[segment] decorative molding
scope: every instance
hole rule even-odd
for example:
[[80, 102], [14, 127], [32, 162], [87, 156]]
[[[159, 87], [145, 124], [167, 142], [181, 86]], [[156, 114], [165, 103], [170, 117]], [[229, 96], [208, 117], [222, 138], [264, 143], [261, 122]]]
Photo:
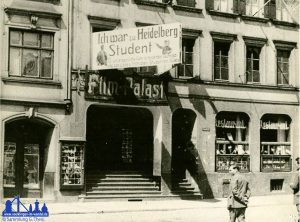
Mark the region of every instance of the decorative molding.
[[168, 3], [164, 3], [150, 0], [135, 0], [135, 3], [139, 5], [144, 5], [156, 7], [165, 8], [167, 7]]
[[1, 78], [4, 83], [10, 83], [8, 82], [14, 83], [31, 84], [39, 85], [43, 85], [54, 86], [58, 88], [62, 88], [62, 85], [60, 81], [58, 81], [42, 79], [27, 78], [21, 77], [3, 77]]
[[239, 15], [239, 14], [234, 13], [230, 13], [224, 12], [213, 10], [207, 10], [208, 13], [215, 16], [226, 17], [235, 19], [240, 16]]
[[230, 98], [218, 97], [202, 95], [190, 94], [182, 94], [172, 93], [168, 93], [168, 98], [170, 97], [189, 98], [193, 98], [205, 100], [218, 101], [224, 101], [242, 103], [254, 103], [265, 104], [284, 105], [288, 105], [299, 106], [299, 102], [293, 102], [275, 101], [262, 100], [248, 99], [244, 99]]
[[33, 10], [23, 9], [7, 7], [4, 10], [9, 16], [14, 15], [32, 16], [33, 15], [38, 17], [47, 18], [57, 19], [61, 19], [62, 14], [57, 12], [51, 11], [41, 11]]
[[248, 45], [262, 47], [266, 44], [268, 40], [264, 38], [251, 37], [247, 36], [243, 36], [243, 38], [245, 42], [246, 45]]
[[198, 13], [200, 14], [202, 13], [202, 9], [193, 7], [186, 6], [180, 5], [175, 4], [177, 5], [174, 5], [172, 6], [174, 10], [185, 11], [194, 13]]
[[66, 105], [66, 102], [62, 101], [60, 102], [39, 100], [22, 100], [7, 98], [0, 98], [0, 102], [3, 106], [3, 104], [13, 105], [17, 105], [33, 107], [52, 107], [65, 109]]
[[295, 42], [290, 42], [279, 40], [273, 40], [273, 42], [276, 48], [282, 50], [288, 50], [290, 51], [297, 47], [297, 43]]
[[236, 34], [224, 33], [211, 31], [210, 33], [214, 41], [232, 42], [236, 40], [237, 39], [237, 35]]
[[202, 30], [191, 29], [187, 28], [182, 28], [182, 34], [183, 38], [187, 38], [194, 39], [198, 38], [202, 33]]
[[251, 21], [255, 22], [266, 23], [270, 21], [270, 20], [269, 18], [265, 18], [253, 16], [241, 15], [242, 19], [246, 21]]
[[89, 20], [91, 25], [105, 28], [110, 29], [115, 29], [121, 22], [121, 20], [119, 19], [109, 18], [96, 16], [88, 15], [88, 20]]
[[148, 26], [157, 25], [159, 24], [155, 24], [140, 22], [135, 22], [136, 27], [143, 27]]
[[272, 22], [273, 24], [281, 26], [293, 27], [294, 28], [299, 28], [299, 24], [295, 23], [288, 22], [284, 21], [276, 20], [278, 19], [273, 19]]

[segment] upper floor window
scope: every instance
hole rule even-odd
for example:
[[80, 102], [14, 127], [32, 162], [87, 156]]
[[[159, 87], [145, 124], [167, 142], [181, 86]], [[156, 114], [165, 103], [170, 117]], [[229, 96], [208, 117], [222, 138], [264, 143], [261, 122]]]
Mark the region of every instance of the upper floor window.
[[259, 62], [260, 64], [260, 58], [259, 60], [261, 48], [252, 46], [247, 46], [246, 59], [247, 59], [246, 68], [246, 81], [252, 83], [256, 82], [256, 83], [260, 82], [260, 67]]
[[193, 66], [194, 68], [193, 61], [193, 49], [195, 41], [194, 39], [187, 38], [183, 38], [182, 41], [182, 63], [178, 65], [176, 71], [177, 77], [193, 77]]
[[230, 57], [228, 57], [230, 45], [229, 43], [214, 42], [214, 79], [217, 80], [228, 80], [229, 69], [228, 58]]
[[53, 61], [54, 45], [53, 41], [54, 35], [53, 33], [43, 32], [22, 31], [18, 30], [10, 30], [9, 49], [9, 76], [15, 76], [32, 77], [39, 78], [52, 79], [53, 75]]
[[246, 15], [253, 16], [258, 16], [259, 6], [259, 0], [246, 0]]
[[264, 17], [268, 18], [272, 18], [272, 19], [276, 18], [276, 0], [264, 0], [264, 5], [265, 3], [264, 10]]
[[281, 21], [292, 22], [293, 22], [293, 16], [298, 13], [299, 9], [299, 1], [293, 0], [276, 0], [276, 19]]
[[196, 1], [194, 0], [176, 0], [176, 4], [178, 5], [190, 7], [195, 7], [196, 3]]
[[279, 84], [288, 85], [289, 83], [289, 63], [290, 51], [282, 50], [277, 50], [277, 83]]
[[232, 13], [233, 11], [233, 0], [213, 0], [214, 2], [214, 4], [213, 9], [217, 11]]

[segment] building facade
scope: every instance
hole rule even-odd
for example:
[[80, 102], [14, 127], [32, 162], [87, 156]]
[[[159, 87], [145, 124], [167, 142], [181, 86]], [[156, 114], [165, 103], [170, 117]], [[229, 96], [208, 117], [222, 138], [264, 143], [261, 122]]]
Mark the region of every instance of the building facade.
[[[299, 50], [298, 1], [244, 1], [222, 0], [154, 1], [144, 0], [126, 1], [120, 0], [72, 1], [56, 0], [34, 1], [6, 0], [0, 11], [3, 21], [0, 27], [3, 34], [0, 45], [1, 55], [1, 137], [0, 190], [2, 199], [18, 194], [24, 197], [39, 197], [56, 200], [96, 199], [118, 197], [130, 198], [199, 196], [206, 198], [227, 196], [229, 176], [228, 169], [230, 164], [237, 163], [249, 181], [253, 195], [265, 195], [290, 192], [288, 184], [295, 169], [291, 161], [299, 155]], [[174, 66], [152, 66], [100, 71], [92, 70], [92, 34], [96, 32], [163, 24], [180, 23], [182, 27], [182, 63]]]

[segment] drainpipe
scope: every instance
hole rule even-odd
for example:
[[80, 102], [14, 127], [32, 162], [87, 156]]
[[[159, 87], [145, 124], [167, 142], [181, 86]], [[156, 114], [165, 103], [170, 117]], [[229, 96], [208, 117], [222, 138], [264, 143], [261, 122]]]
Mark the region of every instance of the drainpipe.
[[66, 99], [64, 99], [64, 100], [66, 104], [66, 111], [69, 112], [72, 104], [71, 92], [72, 94], [71, 87], [71, 80], [72, 62], [72, 49], [73, 41], [72, 43], [73, 37], [72, 38], [73, 24], [73, 0], [69, 0], [68, 3], [68, 11], [67, 22], [68, 40], [67, 47], [68, 45], [67, 54], [67, 88], [67, 92]]

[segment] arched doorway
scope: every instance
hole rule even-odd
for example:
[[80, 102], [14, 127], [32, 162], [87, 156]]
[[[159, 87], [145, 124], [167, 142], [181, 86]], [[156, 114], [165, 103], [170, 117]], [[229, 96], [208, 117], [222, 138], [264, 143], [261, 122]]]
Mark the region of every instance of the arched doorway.
[[124, 171], [132, 170], [137, 171], [146, 171], [151, 172], [153, 163], [153, 118], [151, 113], [149, 110], [142, 108], [120, 107], [107, 107], [92, 105], [87, 112], [87, 137], [86, 160], [86, 167], [87, 171], [95, 171], [93, 170], [107, 171], [111, 170]]
[[192, 138], [192, 133], [196, 119], [196, 113], [190, 109], [186, 109], [180, 108], [175, 111], [172, 117], [172, 177], [174, 181], [177, 181], [186, 178], [186, 171], [189, 167], [189, 164], [186, 158], [187, 149], [192, 145], [191, 136]]
[[43, 183], [45, 170], [47, 159], [50, 140], [55, 126], [50, 123], [40, 119], [36, 118], [31, 119], [27, 118], [21, 118], [10, 121], [5, 124], [4, 158], [3, 176], [4, 186], [4, 197], [11, 197], [19, 194], [21, 197], [38, 198], [43, 197]]

